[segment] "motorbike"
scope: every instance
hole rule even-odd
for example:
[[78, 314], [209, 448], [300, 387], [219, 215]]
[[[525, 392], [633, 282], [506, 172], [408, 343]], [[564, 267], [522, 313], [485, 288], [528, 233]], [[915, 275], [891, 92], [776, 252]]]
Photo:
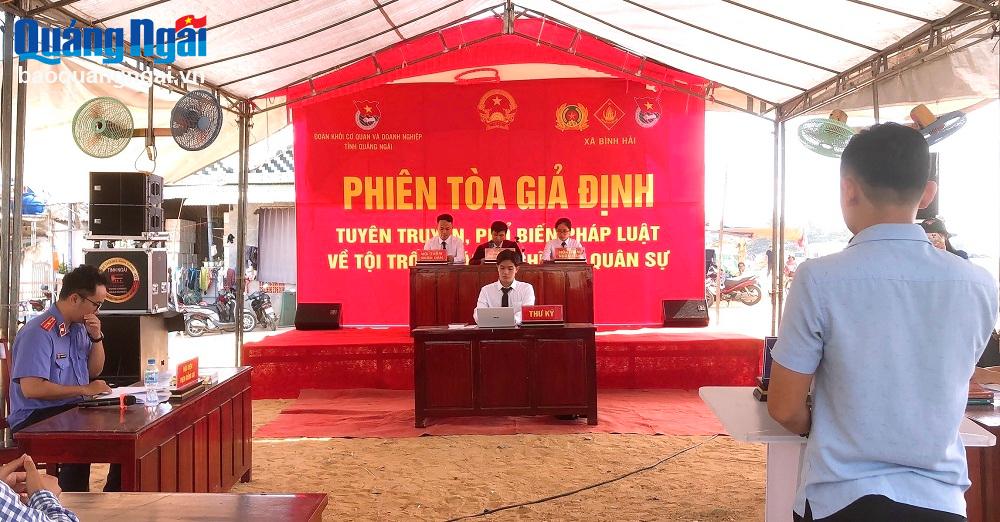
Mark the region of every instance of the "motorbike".
[[[735, 301], [739, 301], [749, 306], [755, 305], [761, 301], [762, 297], [762, 290], [758, 283], [756, 274], [743, 277], [735, 278], [725, 277], [724, 280], [720, 298], [728, 302]], [[706, 275], [705, 290], [706, 301], [710, 306], [717, 298], [716, 294], [717, 284], [716, 273], [711, 271]]]
[[276, 314], [272, 306], [269, 295], [262, 291], [258, 291], [251, 294], [247, 297], [252, 311], [254, 312], [257, 322], [265, 328], [272, 331], [276, 330], [278, 319]]
[[232, 332], [239, 328], [244, 332], [250, 332], [257, 326], [257, 320], [253, 311], [245, 309], [238, 324], [235, 319], [236, 306], [235, 289], [229, 288], [218, 295], [215, 305], [179, 306], [180, 311], [184, 312], [185, 322], [185, 331], [188, 336], [198, 337], [207, 332]]
[[24, 301], [18, 302], [18, 317], [17, 322], [22, 325], [45, 311], [52, 304], [52, 293], [47, 284], [40, 287], [42, 298], [38, 299], [31, 299]]

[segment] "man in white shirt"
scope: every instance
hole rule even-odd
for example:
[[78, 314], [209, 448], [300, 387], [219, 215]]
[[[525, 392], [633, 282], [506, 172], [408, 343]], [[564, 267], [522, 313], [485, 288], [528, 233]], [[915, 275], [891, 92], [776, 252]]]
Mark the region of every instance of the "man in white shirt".
[[[535, 305], [535, 295], [532, 285], [515, 279], [517, 271], [516, 255], [515, 251], [506, 250], [499, 253], [496, 260], [499, 277], [498, 281], [485, 286], [481, 289], [476, 308], [488, 308], [511, 307], [515, 308], [514, 314], [516, 323], [521, 324], [521, 307]], [[478, 324], [478, 313], [474, 310], [474, 318]]]
[[555, 259], [555, 249], [560, 248], [577, 248], [581, 258], [585, 258], [586, 256], [584, 247], [576, 238], [570, 237], [572, 229], [571, 221], [567, 218], [563, 217], [558, 219], [555, 224], [557, 238], [546, 243], [543, 253], [543, 261], [550, 261]]
[[449, 262], [455, 264], [465, 264], [466, 260], [466, 255], [462, 239], [452, 234], [453, 228], [453, 217], [449, 214], [442, 214], [437, 217], [438, 231], [438, 235], [429, 239], [424, 246], [424, 250], [447, 250]]
[[796, 270], [774, 349], [767, 404], [770, 415], [792, 433], [808, 434], [793, 517], [794, 521], [965, 521], [968, 467], [959, 429], [966, 410], [969, 381], [997, 320], [998, 301], [996, 281], [986, 270], [934, 246], [914, 219], [918, 209], [932, 202], [937, 186], [930, 178], [928, 143], [918, 131], [892, 122], [874, 126], [853, 136], [841, 157], [840, 200], [845, 223], [854, 236], [843, 252], [804, 262]]

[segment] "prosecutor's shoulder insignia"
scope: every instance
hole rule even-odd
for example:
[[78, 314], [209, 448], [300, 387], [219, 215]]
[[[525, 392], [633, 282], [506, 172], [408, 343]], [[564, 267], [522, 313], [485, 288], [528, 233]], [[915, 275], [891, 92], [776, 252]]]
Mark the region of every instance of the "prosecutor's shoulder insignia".
[[57, 322], [54, 316], [49, 316], [40, 325], [43, 330], [47, 331], [51, 331]]
[[585, 105], [578, 103], [572, 104], [563, 104], [558, 107], [556, 111], [556, 128], [562, 131], [572, 130], [581, 131], [589, 128], [588, 119], [588, 112]]

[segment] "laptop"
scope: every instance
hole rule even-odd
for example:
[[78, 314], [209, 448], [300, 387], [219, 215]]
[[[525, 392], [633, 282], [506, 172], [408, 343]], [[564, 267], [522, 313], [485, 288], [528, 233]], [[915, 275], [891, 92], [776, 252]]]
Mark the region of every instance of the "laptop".
[[477, 325], [482, 328], [511, 328], [516, 327], [515, 312], [517, 309], [513, 307], [500, 307], [496, 308], [476, 308]]

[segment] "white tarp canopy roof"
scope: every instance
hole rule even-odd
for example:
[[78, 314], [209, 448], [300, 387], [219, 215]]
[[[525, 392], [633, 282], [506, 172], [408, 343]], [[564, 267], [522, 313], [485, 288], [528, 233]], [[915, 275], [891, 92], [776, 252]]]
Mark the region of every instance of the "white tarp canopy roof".
[[[150, 18], [159, 26], [172, 26], [180, 15], [208, 16], [208, 57], [178, 58], [177, 65], [189, 71], [203, 73], [210, 84], [241, 98], [256, 98], [301, 83], [361, 59], [400, 42], [468, 19], [495, 16], [540, 17], [579, 29], [648, 58], [748, 94], [774, 105], [787, 101], [853, 67], [915, 32], [931, 29], [930, 24], [960, 9], [984, 8], [987, 2], [972, 0], [826, 0], [822, 2], [789, 0], [518, 0], [509, 4], [499, 0], [242, 0], [207, 2], [200, 0], [76, 0], [61, 8], [79, 19], [112, 27], [127, 27], [131, 18]], [[986, 90], [995, 89], [996, 74], [990, 74]], [[971, 27], [971, 23], [947, 29], [958, 33]]]

